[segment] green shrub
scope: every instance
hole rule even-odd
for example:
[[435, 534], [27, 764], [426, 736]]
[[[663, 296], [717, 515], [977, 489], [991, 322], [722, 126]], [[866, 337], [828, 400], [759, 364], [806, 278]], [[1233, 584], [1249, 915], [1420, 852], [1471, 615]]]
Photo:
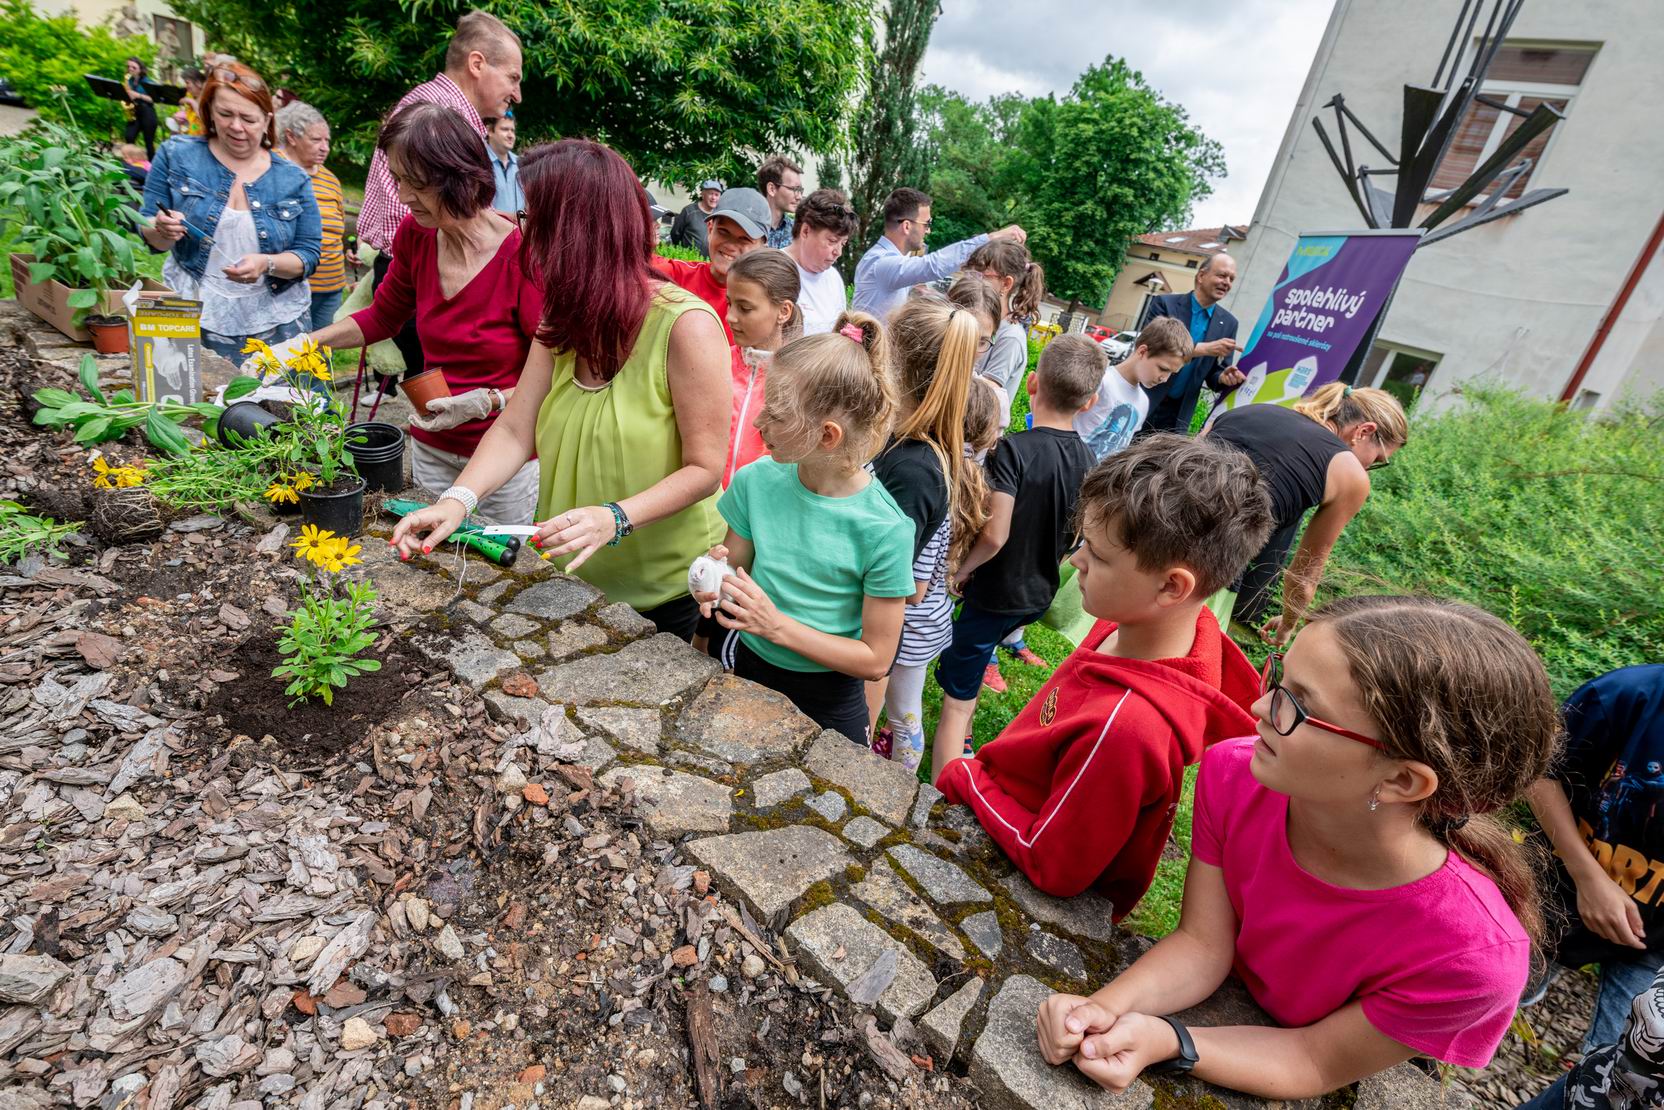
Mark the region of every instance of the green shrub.
[[[73, 15], [43, 17], [25, 0], [0, 0], [0, 69], [23, 99], [48, 120], [77, 126], [95, 139], [108, 140], [126, 121], [119, 103], [95, 96], [82, 77], [87, 74], [119, 80], [125, 75], [125, 59], [132, 54], [151, 64], [155, 47], [147, 38], [118, 38], [107, 27], [82, 28]], [[60, 87], [65, 91], [61, 100], [54, 91]]]
[[1360, 593], [1416, 592], [1471, 602], [1505, 619], [1528, 638], [1545, 661], [1558, 696], [1615, 667], [1664, 658], [1664, 578], [1658, 555], [1664, 548], [1664, 398], [1594, 417], [1493, 386], [1468, 387], [1460, 408], [1413, 420], [1410, 442], [1375, 479], [1371, 498], [1342, 534], [1325, 574], [1320, 600]]
[[657, 247], [657, 254], [663, 257], [697, 263], [707, 261], [706, 257], [695, 250], [678, 246], [665, 242], [660, 242]]

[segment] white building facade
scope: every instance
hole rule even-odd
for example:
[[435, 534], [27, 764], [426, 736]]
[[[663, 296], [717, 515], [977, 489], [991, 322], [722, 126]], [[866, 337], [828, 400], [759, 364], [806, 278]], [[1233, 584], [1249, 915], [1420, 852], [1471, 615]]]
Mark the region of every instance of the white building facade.
[[[1416, 251], [1357, 382], [1425, 391], [1434, 400], [1479, 377], [1499, 378], [1526, 392], [1594, 409], [1664, 390], [1664, 124], [1664, 21], [1653, 0], [1528, 0], [1497, 57], [1483, 90], [1489, 97], [1527, 111], [1545, 99], [1560, 107], [1566, 117], [1525, 151], [1535, 162], [1528, 179], [1511, 190], [1563, 187], [1570, 193]], [[1241, 273], [1228, 305], [1244, 322], [1256, 320], [1299, 234], [1365, 226], [1310, 122], [1321, 114], [1334, 137], [1324, 105], [1337, 92], [1387, 148], [1397, 150], [1404, 83], [1430, 83], [1459, 8], [1459, 0], [1337, 1], [1244, 243], [1233, 247]], [[1433, 187], [1450, 188], [1487, 157], [1519, 117], [1476, 103], [1462, 122]], [[1353, 132], [1353, 153], [1360, 163], [1384, 167], [1385, 162]]]

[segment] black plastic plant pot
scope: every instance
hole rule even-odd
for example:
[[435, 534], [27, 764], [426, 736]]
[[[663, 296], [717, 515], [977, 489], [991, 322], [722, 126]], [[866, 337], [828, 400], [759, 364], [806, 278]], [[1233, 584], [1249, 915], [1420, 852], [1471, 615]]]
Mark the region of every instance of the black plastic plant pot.
[[218, 421], [216, 434], [221, 443], [230, 448], [235, 448], [264, 434], [267, 429], [280, 422], [280, 418], [255, 402], [237, 401], [226, 407]]
[[346, 430], [348, 452], [353, 458], [358, 474], [365, 482], [368, 490], [396, 494], [404, 488], [403, 460], [405, 444], [403, 430], [396, 425], [380, 422], [362, 422], [349, 425]]
[[339, 492], [327, 492], [311, 489], [299, 492], [303, 522], [345, 537], [354, 537], [359, 533], [363, 518], [365, 483], [362, 478], [343, 476], [336, 484], [348, 481], [352, 484]]

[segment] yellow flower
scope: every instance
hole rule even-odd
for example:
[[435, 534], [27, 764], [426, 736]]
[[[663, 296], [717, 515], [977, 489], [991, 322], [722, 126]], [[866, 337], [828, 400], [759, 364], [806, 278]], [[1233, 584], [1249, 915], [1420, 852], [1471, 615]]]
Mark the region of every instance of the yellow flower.
[[117, 488], [130, 488], [142, 485], [146, 476], [146, 470], [140, 466], [123, 466], [110, 471], [109, 477]]
[[264, 492], [264, 497], [274, 505], [281, 503], [298, 503], [299, 499], [296, 490], [289, 486], [275, 482]]
[[299, 538], [288, 545], [296, 549], [298, 556], [318, 562], [317, 552], [329, 546], [334, 534], [328, 530], [322, 530], [313, 525], [303, 525]]
[[316, 484], [315, 480], [309, 472], [298, 472], [289, 478], [288, 483], [296, 492], [305, 491]]
[[326, 547], [321, 550], [323, 557], [318, 563], [330, 572], [339, 572], [348, 567], [361, 564], [362, 560], [357, 557], [361, 549], [360, 545], [352, 544], [346, 537], [337, 537]]
[[249, 337], [240, 352], [245, 355], [257, 354], [272, 355], [270, 346], [259, 338]]

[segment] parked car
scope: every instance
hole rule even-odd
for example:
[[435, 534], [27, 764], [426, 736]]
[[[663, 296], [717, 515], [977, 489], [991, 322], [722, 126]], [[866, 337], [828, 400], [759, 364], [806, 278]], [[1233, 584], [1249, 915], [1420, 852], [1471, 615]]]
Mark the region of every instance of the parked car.
[[1137, 335], [1136, 331], [1113, 332], [1100, 326], [1093, 325], [1086, 328], [1085, 333], [1103, 346], [1108, 354], [1110, 364], [1119, 364], [1133, 349]]

